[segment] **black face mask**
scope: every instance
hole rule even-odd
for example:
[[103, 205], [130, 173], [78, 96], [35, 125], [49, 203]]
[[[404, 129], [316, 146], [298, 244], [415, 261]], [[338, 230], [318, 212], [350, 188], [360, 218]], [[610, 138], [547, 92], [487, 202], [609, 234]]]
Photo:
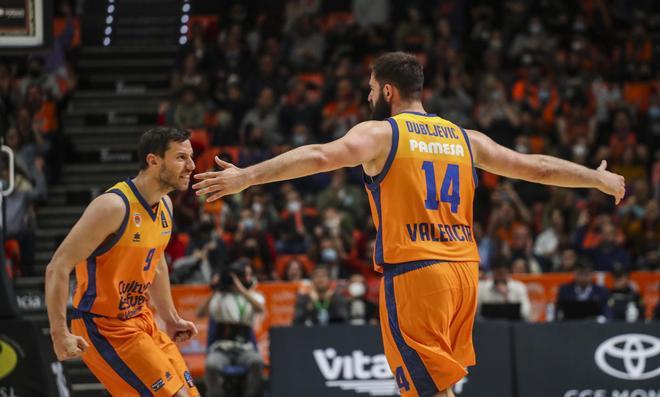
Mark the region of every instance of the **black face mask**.
[[249, 258], [254, 258], [256, 255], [257, 257], [257, 248], [255, 247], [247, 247], [245, 248], [244, 249], [244, 255]]
[[34, 69], [29, 69], [28, 73], [30, 77], [35, 78], [39, 78], [37, 77], [41, 76], [41, 71], [40, 69], [36, 69], [32, 68]]
[[384, 120], [392, 116], [391, 104], [387, 102], [384, 98], [384, 94], [382, 89], [381, 89], [379, 98], [376, 101], [372, 109], [372, 120]]

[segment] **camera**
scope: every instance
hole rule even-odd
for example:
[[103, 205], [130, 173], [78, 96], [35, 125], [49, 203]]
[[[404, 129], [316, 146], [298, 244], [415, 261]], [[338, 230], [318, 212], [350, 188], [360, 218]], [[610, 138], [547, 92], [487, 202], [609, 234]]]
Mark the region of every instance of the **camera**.
[[222, 292], [227, 292], [234, 289], [234, 282], [232, 277], [232, 273], [236, 275], [245, 288], [250, 288], [252, 285], [252, 281], [248, 282], [246, 279], [246, 268], [252, 264], [249, 258], [241, 258], [221, 270], [220, 275], [220, 279], [218, 283], [212, 287], [216, 290]]

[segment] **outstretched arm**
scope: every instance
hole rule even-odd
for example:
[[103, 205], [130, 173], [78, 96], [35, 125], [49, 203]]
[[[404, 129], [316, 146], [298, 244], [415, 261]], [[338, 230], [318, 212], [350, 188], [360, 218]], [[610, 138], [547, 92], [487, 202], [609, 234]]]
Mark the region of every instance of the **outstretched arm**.
[[520, 179], [532, 182], [563, 187], [582, 188], [595, 188], [607, 194], [614, 196], [617, 205], [625, 194], [625, 182], [623, 177], [606, 170], [607, 164], [604, 160], [596, 170], [590, 169], [575, 163], [546, 155], [528, 155], [519, 153], [498, 144], [481, 132], [468, 130], [475, 166], [495, 174], [511, 178]]
[[210, 195], [206, 201], [212, 201], [224, 196], [240, 192], [250, 186], [272, 182], [293, 179], [345, 167], [350, 167], [374, 161], [382, 155], [386, 156], [391, 144], [391, 128], [388, 122], [378, 121], [368, 121], [359, 124], [349, 130], [345, 136], [327, 144], [317, 144], [302, 146], [282, 154], [264, 162], [242, 169], [216, 158], [216, 163], [224, 170], [213, 172], [208, 172], [195, 175], [196, 179], [201, 180], [192, 187], [197, 190], [197, 195]]

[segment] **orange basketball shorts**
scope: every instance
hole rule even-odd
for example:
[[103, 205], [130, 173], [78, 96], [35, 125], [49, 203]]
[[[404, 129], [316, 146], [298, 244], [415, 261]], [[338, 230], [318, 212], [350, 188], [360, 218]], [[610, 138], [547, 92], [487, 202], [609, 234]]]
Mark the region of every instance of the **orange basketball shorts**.
[[81, 357], [90, 370], [113, 396], [144, 396], [170, 397], [176, 394], [182, 387], [186, 387], [191, 397], [200, 395], [193, 383], [192, 377], [175, 343], [163, 332], [158, 328], [150, 311], [144, 310], [138, 315], [126, 320], [98, 316], [90, 313], [75, 311], [71, 325], [73, 334], [83, 337], [90, 346]]
[[472, 332], [477, 304], [478, 262], [450, 262], [422, 261], [400, 264], [384, 265], [379, 302], [381, 325], [385, 354], [402, 396], [431, 396], [452, 386], [467, 374], [467, 367], [475, 364], [475, 356], [472, 339]]

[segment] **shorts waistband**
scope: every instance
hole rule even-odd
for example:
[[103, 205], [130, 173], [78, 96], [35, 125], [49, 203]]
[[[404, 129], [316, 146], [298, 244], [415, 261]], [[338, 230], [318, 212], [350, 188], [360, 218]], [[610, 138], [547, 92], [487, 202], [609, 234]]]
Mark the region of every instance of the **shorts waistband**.
[[406, 273], [411, 271], [420, 269], [436, 264], [448, 261], [440, 260], [425, 260], [423, 261], [415, 261], [392, 264], [386, 263], [382, 265], [383, 274], [387, 276], [392, 277]]
[[72, 319], [91, 318], [106, 318], [106, 316], [101, 315], [89, 312], [87, 312], [81, 311], [73, 307], [72, 312]]

